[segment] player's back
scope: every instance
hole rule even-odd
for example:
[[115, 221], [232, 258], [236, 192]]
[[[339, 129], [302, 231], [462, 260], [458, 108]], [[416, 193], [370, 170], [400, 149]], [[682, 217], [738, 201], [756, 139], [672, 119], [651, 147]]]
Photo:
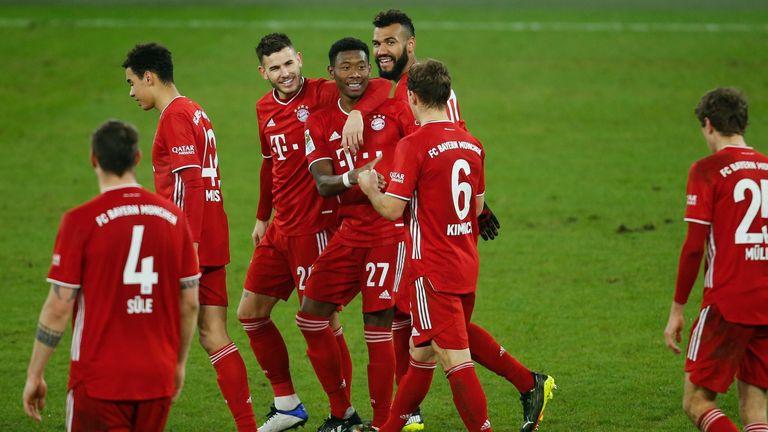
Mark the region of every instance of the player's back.
[[136, 400], [171, 396], [174, 390], [174, 375], [179, 343], [180, 326], [179, 322], [180, 280], [197, 277], [198, 269], [188, 228], [182, 213], [172, 203], [135, 185], [106, 191], [91, 201], [65, 214], [59, 234], [49, 281], [67, 286], [80, 285], [75, 314], [72, 344], [72, 368], [70, 376], [70, 388], [82, 383], [91, 397], [112, 400]]
[[[427, 275], [446, 290], [458, 293], [470, 292], [475, 289], [479, 267], [477, 248], [477, 209], [476, 196], [483, 195], [485, 190], [484, 169], [484, 151], [480, 142], [467, 132], [449, 121], [427, 122], [417, 131], [403, 139], [399, 145], [395, 167], [411, 166], [408, 172], [390, 172], [388, 193], [397, 196], [398, 184], [412, 181], [405, 178], [417, 175], [415, 189], [410, 199], [410, 236], [411, 262], [414, 276]], [[402, 158], [413, 159], [413, 164], [403, 164]]]
[[717, 303], [722, 313], [729, 321], [747, 324], [768, 324], [768, 157], [748, 147], [740, 146], [729, 146], [695, 163], [691, 169], [686, 214], [686, 221], [711, 224], [707, 252], [707, 269], [705, 277], [704, 303]]
[[337, 204], [335, 199], [321, 197], [316, 190], [314, 180], [307, 168], [305, 152], [305, 122], [320, 103], [328, 103], [327, 97], [321, 98], [318, 88], [324, 81], [305, 78], [301, 89], [294, 97], [287, 100], [280, 100], [273, 89], [257, 102], [256, 106], [263, 157], [272, 159], [272, 180], [273, 206], [275, 210], [274, 224], [286, 235], [306, 235], [321, 231], [335, 225]]

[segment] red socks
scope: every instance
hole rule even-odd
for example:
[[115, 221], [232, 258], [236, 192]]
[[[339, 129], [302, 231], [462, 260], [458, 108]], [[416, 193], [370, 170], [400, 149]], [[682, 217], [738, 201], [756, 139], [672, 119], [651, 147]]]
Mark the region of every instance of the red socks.
[[392, 331], [388, 328], [383, 328], [365, 324], [364, 331], [368, 352], [369, 361], [368, 366], [368, 383], [370, 399], [373, 410], [372, 426], [377, 427], [383, 425], [389, 415], [392, 397], [392, 391], [394, 382], [395, 362], [395, 355], [392, 340]]
[[253, 432], [257, 431], [248, 384], [245, 365], [234, 343], [230, 343], [208, 356], [217, 373], [217, 381], [223, 396], [234, 418], [238, 432]]
[[400, 432], [412, 412], [419, 406], [426, 396], [429, 390], [432, 380], [433, 374], [436, 364], [419, 362], [415, 360], [411, 359], [408, 371], [399, 383], [396, 395], [387, 422], [380, 428], [380, 432]]
[[334, 333], [340, 354], [342, 369], [342, 374], [346, 384], [346, 390], [347, 398], [351, 400], [352, 372], [353, 369], [351, 356], [343, 334], [343, 327], [339, 327]]
[[491, 426], [487, 412], [487, 400], [474, 368], [472, 360], [455, 366], [446, 372], [452, 391], [454, 403], [468, 431], [472, 432], [491, 431]]
[[714, 408], [705, 412], [698, 420], [698, 427], [703, 432], [738, 432], [738, 429], [732, 421], [718, 408]]
[[403, 377], [407, 372], [409, 367], [410, 354], [411, 321], [410, 316], [396, 312], [392, 325], [393, 342], [396, 361], [395, 380], [398, 385]]
[[295, 394], [290, 373], [288, 352], [284, 341], [279, 331], [270, 318], [258, 318], [256, 319], [241, 319], [240, 321], [249, 339], [252, 350], [265, 375], [271, 383], [275, 397], [291, 395]]
[[501, 347], [491, 334], [481, 327], [471, 322], [468, 327], [469, 342], [472, 359], [484, 367], [498, 375], [503, 377], [513, 384], [521, 394], [529, 391], [534, 385], [533, 377], [532, 373]]
[[329, 398], [331, 414], [338, 418], [344, 418], [347, 409], [351, 404], [345, 390], [346, 386], [342, 374], [341, 358], [337, 342], [333, 332], [330, 328], [328, 318], [317, 316], [299, 311], [296, 316], [296, 322], [307, 343], [307, 355], [324, 390]]

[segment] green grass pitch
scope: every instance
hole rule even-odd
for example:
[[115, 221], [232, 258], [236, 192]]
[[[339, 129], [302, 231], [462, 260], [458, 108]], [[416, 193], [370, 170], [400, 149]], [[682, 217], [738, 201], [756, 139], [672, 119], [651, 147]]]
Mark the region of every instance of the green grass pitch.
[[[693, 431], [681, 409], [683, 357], [667, 352], [662, 335], [674, 286], [677, 256], [686, 229], [682, 220], [686, 174], [691, 162], [708, 154], [691, 110], [704, 90], [723, 85], [739, 86], [750, 96], [752, 122], [746, 140], [759, 150], [768, 151], [767, 10], [690, 9], [667, 10], [474, 7], [462, 6], [403, 6], [416, 21], [419, 57], [443, 59], [452, 71], [463, 117], [487, 148], [487, 199], [502, 222], [501, 237], [481, 245], [481, 272], [475, 321], [489, 329], [510, 352], [531, 368], [554, 375], [560, 387], [541, 427], [541, 431]], [[258, 195], [259, 146], [253, 103], [270, 88], [258, 74], [254, 48], [263, 33], [285, 30], [304, 56], [306, 76], [325, 76], [328, 46], [347, 34], [370, 41], [370, 21], [381, 5], [303, 6], [296, 2], [289, 6], [167, 6], [0, 6], [0, 194], [0, 267], [3, 273], [0, 365], [0, 431], [62, 431], [69, 334], [47, 368], [49, 395], [42, 425], [36, 425], [22, 413], [21, 395], [38, 312], [48, 290], [45, 278], [59, 218], [64, 211], [98, 193], [88, 158], [89, 133], [108, 117], [127, 120], [139, 127], [145, 158], [138, 171], [140, 182], [151, 189], [150, 145], [159, 113], [143, 113], [129, 97], [120, 62], [136, 42], [156, 40], [173, 50], [178, 88], [205, 108], [216, 130], [232, 246], [229, 329], [247, 364], [256, 415], [266, 414], [272, 395], [234, 315], [252, 248], [250, 237]], [[234, 431], [204, 350], [193, 344], [183, 396], [172, 408], [168, 431]], [[298, 304], [293, 300], [277, 308], [273, 317], [288, 342], [296, 386], [311, 415], [309, 428], [316, 427], [327, 413], [326, 399], [304, 353], [305, 343], [292, 320]], [[489, 401], [490, 416], [496, 431], [517, 431], [520, 415], [517, 391], [504, 380], [478, 367]], [[365, 379], [366, 356], [357, 301], [342, 316], [355, 364], [352, 400], [363, 416], [370, 416]], [[446, 381], [439, 372], [423, 408], [429, 431], [462, 431]], [[700, 283], [687, 309], [688, 329], [700, 302]], [[738, 412], [733, 392], [720, 400], [731, 416]]]

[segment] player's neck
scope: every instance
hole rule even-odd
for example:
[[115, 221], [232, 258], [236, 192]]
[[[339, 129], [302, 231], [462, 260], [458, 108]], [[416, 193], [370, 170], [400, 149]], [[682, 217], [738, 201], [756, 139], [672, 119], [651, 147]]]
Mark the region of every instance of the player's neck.
[[126, 186], [136, 185], [137, 181], [135, 175], [132, 171], [129, 171], [120, 176], [111, 173], [107, 173], [97, 169], [98, 182], [100, 191], [103, 192], [108, 190]]
[[181, 96], [180, 92], [176, 88], [175, 84], [170, 84], [161, 86], [157, 91], [156, 101], [155, 108], [161, 112], [177, 97]]
[[721, 150], [726, 147], [733, 146], [740, 147], [738, 146], [746, 147], [747, 145], [742, 135], [735, 134], [730, 136], [719, 135], [714, 138], [713, 147], [713, 151], [716, 152]]
[[449, 121], [448, 115], [445, 109], [433, 109], [420, 109], [418, 114], [416, 116], [420, 124], [423, 125], [430, 122], [445, 121]]
[[351, 111], [355, 109], [355, 105], [361, 98], [351, 98], [341, 93], [339, 100], [339, 105], [342, 110], [347, 114]]

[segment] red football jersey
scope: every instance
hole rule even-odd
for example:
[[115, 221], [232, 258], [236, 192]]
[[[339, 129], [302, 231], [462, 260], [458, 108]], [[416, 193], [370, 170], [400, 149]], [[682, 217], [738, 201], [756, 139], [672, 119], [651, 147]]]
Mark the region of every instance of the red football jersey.
[[[272, 223], [286, 235], [293, 236], [313, 234], [337, 225], [337, 201], [334, 197], [324, 198], [318, 194], [313, 177], [308, 171], [305, 153], [305, 124], [311, 113], [318, 109], [335, 103], [340, 95], [335, 81], [320, 79], [303, 78], [302, 87], [296, 95], [288, 100], [280, 100], [275, 90], [269, 92], [257, 102], [256, 107], [262, 153], [263, 158], [272, 158], [272, 207], [276, 210]], [[391, 84], [385, 80], [370, 80], [371, 91], [366, 93], [367, 102], [361, 101], [359, 109], [365, 114], [366, 105], [378, 106], [386, 97]]]
[[[394, 159], [395, 149], [399, 140], [417, 129], [414, 119], [407, 106], [400, 101], [390, 99], [364, 117], [364, 144], [354, 157], [341, 148], [341, 132], [348, 116], [341, 106], [339, 102], [316, 112], [307, 122], [306, 151], [309, 166], [320, 160], [330, 160], [333, 165], [334, 173], [338, 175], [364, 165], [380, 156], [382, 157], [374, 169], [388, 173]], [[362, 247], [379, 246], [393, 243], [403, 240], [404, 230], [402, 218], [393, 222], [385, 219], [378, 214], [357, 185], [337, 196], [340, 202], [339, 215], [341, 223], [336, 235], [345, 246]]]
[[475, 197], [483, 195], [485, 190], [484, 165], [484, 150], [479, 141], [466, 131], [449, 121], [427, 122], [417, 131], [400, 141], [393, 166], [389, 173], [389, 185], [386, 194], [410, 202], [410, 228], [409, 242], [411, 277], [427, 276], [434, 282], [436, 289], [457, 294], [473, 292], [476, 286], [479, 268], [477, 245], [477, 221]]
[[[451, 89], [450, 95], [446, 105], [446, 113], [448, 114], [448, 118], [453, 122], [459, 124], [464, 129], [466, 129], [465, 123], [463, 119], [461, 119], [459, 107], [455, 92]], [[394, 98], [402, 101], [410, 108], [408, 100], [408, 90], [407, 88], [408, 74], [405, 72], [397, 82], [394, 94]]]
[[178, 208], [168, 201], [135, 185], [105, 190], [101, 195], [64, 215], [56, 240], [48, 281], [65, 287], [79, 288], [74, 312], [69, 388], [84, 384], [89, 397], [108, 400], [144, 400], [171, 396], [175, 390], [175, 371], [178, 355], [180, 331], [180, 281], [199, 278], [198, 263], [186, 219]]
[[738, 146], [729, 146], [693, 164], [689, 172], [685, 221], [710, 225], [710, 233], [707, 245], [703, 305], [716, 304], [725, 318], [731, 322], [754, 325], [768, 325], [768, 158], [748, 147]]
[[[166, 107], [161, 114], [152, 150], [152, 160], [156, 192], [167, 199], [171, 200], [185, 212], [189, 219], [193, 239], [199, 243], [199, 258], [201, 266], [219, 266], [229, 264], [229, 235], [227, 217], [223, 204], [216, 138], [209, 118], [199, 105], [186, 97], [178, 96]], [[202, 177], [204, 188], [204, 202], [190, 202], [185, 199], [185, 189], [180, 172], [187, 169], [193, 170]], [[193, 212], [202, 217], [191, 217]]]

